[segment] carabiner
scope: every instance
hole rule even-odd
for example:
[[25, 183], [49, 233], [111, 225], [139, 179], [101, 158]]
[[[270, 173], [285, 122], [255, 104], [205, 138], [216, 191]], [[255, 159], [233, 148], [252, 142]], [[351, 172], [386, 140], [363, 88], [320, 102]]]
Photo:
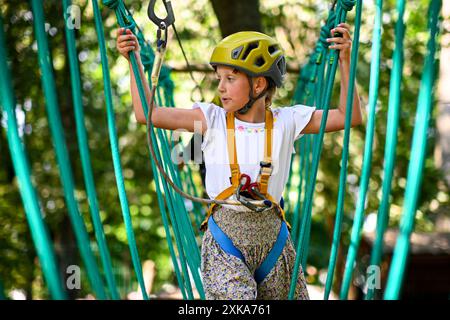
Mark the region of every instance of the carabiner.
[[245, 206], [251, 210], [258, 212], [261, 212], [272, 206], [272, 205], [271, 201], [267, 202], [267, 199], [263, 198], [264, 200], [265, 207], [259, 207], [250, 202], [245, 200], [241, 198], [241, 192], [246, 192], [251, 196], [253, 197], [253, 190], [258, 187], [258, 183], [251, 183], [251, 177], [245, 174], [242, 174], [240, 178], [240, 183], [236, 191], [236, 198], [241, 204]]
[[253, 199], [255, 198], [253, 194], [252, 195], [250, 187], [255, 183], [251, 183], [251, 178], [249, 175], [245, 174], [241, 174], [240, 179], [240, 183], [241, 187], [239, 191], [239, 195], [241, 196], [241, 195], [247, 198], [251, 198]]
[[241, 191], [244, 186], [243, 184], [240, 184], [237, 189], [236, 192], [236, 199], [243, 205], [253, 211], [260, 212], [264, 210], [266, 209], [263, 207], [258, 207], [253, 204], [252, 203], [241, 198]]
[[167, 14], [166, 18], [162, 19], [156, 16], [155, 9], [154, 11], [155, 7], [156, 0], [150, 0], [147, 11], [149, 19], [153, 22], [160, 28], [163, 22], [166, 27], [167, 27], [171, 25], [175, 22], [175, 16], [174, 16], [172, 7], [170, 1], [163, 0], [163, 2], [167, 12]]
[[[166, 18], [162, 19], [157, 17], [154, 10], [155, 6], [156, 0], [151, 0], [148, 7], [148, 15], [151, 21], [155, 23], [158, 27], [157, 34], [157, 48], [154, 62], [151, 75], [151, 81], [152, 87], [156, 88], [158, 84], [160, 71], [162, 66], [168, 40], [168, 27], [174, 23], [175, 19], [170, 1], [163, 0], [163, 2], [167, 12]], [[163, 40], [160, 33], [164, 32], [164, 38]]]
[[272, 206], [272, 201], [271, 201], [264, 196], [259, 190], [259, 188], [257, 184], [256, 186], [252, 184], [250, 187], [250, 191], [253, 195], [254, 194], [260, 198], [264, 203], [267, 208], [273, 207]]

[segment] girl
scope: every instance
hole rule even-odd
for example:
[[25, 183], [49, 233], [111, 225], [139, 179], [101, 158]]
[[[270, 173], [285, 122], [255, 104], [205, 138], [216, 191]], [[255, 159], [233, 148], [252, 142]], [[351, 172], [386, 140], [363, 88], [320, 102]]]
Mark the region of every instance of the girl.
[[[223, 108], [213, 103], [198, 102], [190, 109], [168, 108], [153, 106], [152, 123], [156, 127], [172, 130], [185, 129], [191, 132], [200, 130], [204, 138], [201, 148], [204, 154], [206, 170], [206, 191], [211, 199], [231, 199], [241, 201], [241, 206], [223, 205], [211, 206], [203, 225], [205, 231], [202, 242], [202, 278], [207, 299], [287, 299], [295, 260], [295, 253], [280, 204], [281, 196], [289, 175], [289, 170], [294, 141], [304, 134], [318, 133], [323, 111], [303, 105], [280, 108], [270, 108], [272, 97], [277, 87], [281, 87], [286, 71], [285, 59], [278, 42], [263, 33], [245, 31], [233, 34], [222, 40], [213, 51], [210, 62], [215, 70], [218, 82], [218, 93]], [[341, 75], [339, 108], [329, 111], [325, 132], [342, 130], [344, 126], [347, 89], [349, 78], [351, 39], [348, 24], [340, 24], [330, 33], [340, 32], [342, 37], [329, 37], [330, 49], [340, 50], [339, 61]], [[140, 59], [138, 41], [130, 30], [118, 29], [117, 49], [129, 61], [129, 52], [135, 52], [148, 99], [150, 92]], [[130, 61], [132, 99], [136, 118], [139, 123], [146, 123], [133, 72]], [[303, 272], [300, 269], [295, 294], [296, 299], [309, 299]], [[362, 117], [358, 94], [355, 86], [352, 126], [362, 124]], [[265, 200], [266, 208], [253, 206], [250, 200]]]

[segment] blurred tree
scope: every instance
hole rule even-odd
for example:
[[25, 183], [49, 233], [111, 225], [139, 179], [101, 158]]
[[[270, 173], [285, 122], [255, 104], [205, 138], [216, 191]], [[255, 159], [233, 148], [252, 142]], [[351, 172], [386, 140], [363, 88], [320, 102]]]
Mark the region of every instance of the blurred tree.
[[233, 33], [240, 31], [262, 31], [260, 10], [259, 9], [259, 0], [240, 1], [238, 0], [211, 0], [212, 6], [219, 22], [222, 37], [225, 37]]

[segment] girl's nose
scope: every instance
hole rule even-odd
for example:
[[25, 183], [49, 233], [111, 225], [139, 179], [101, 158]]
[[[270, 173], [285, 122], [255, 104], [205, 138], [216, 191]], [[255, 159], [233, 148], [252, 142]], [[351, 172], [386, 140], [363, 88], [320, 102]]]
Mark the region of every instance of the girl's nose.
[[218, 90], [219, 92], [223, 92], [225, 91], [225, 87], [222, 80], [219, 80], [218, 86]]

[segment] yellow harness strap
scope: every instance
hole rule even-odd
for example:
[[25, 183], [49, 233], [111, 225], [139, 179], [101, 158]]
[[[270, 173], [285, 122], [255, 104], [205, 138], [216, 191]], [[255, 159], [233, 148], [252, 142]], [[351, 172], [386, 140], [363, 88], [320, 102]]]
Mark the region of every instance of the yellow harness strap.
[[270, 109], [266, 108], [266, 125], [264, 153], [263, 166], [261, 166], [260, 173], [258, 177], [257, 182], [259, 183], [260, 191], [264, 196], [267, 196], [268, 182], [272, 172], [272, 160], [271, 156], [272, 152], [272, 145], [273, 123], [273, 115]]
[[[266, 108], [265, 135], [265, 139], [264, 158], [258, 178], [261, 193], [269, 200], [273, 203], [277, 205], [281, 219], [285, 222], [285, 216], [284, 211], [270, 194], [267, 193], [269, 179], [272, 172], [272, 167], [271, 163], [273, 124], [273, 115], [270, 109]], [[230, 165], [231, 177], [231, 186], [221, 192], [215, 199], [218, 200], [224, 200], [232, 196], [238, 188], [240, 181], [240, 170], [237, 158], [235, 135], [235, 121], [234, 113], [230, 112], [226, 114], [227, 128], [227, 146]], [[208, 219], [211, 215], [216, 204], [211, 204], [201, 225], [200, 229], [204, 231], [206, 228]], [[292, 227], [286, 222], [289, 229]]]

